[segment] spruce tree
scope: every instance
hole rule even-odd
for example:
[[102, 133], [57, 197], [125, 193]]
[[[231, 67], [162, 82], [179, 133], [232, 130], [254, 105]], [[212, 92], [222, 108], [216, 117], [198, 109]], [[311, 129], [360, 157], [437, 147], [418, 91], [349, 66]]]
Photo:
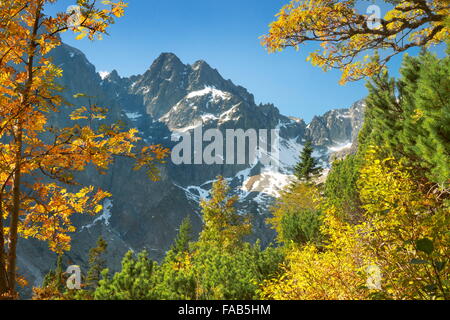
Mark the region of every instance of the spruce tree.
[[294, 174], [299, 181], [304, 182], [311, 182], [312, 179], [320, 175], [323, 169], [319, 166], [316, 160], [312, 155], [313, 151], [312, 143], [309, 139], [305, 144], [305, 145], [300, 155], [300, 160], [296, 165], [294, 169]]

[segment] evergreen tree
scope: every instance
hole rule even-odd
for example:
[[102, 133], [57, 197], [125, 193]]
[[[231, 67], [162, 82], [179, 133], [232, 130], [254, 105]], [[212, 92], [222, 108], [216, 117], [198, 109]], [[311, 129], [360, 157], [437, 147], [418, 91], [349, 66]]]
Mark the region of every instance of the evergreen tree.
[[63, 266], [62, 255], [58, 255], [56, 260], [56, 264], [55, 269], [50, 270], [44, 277], [43, 282], [41, 287], [37, 287], [33, 288], [33, 300], [58, 300], [64, 298], [64, 291], [66, 290], [65, 283], [65, 279], [63, 270]]
[[86, 282], [88, 289], [92, 290], [96, 288], [101, 277], [101, 273], [106, 267], [106, 261], [104, 257], [107, 249], [107, 242], [100, 236], [97, 241], [96, 247], [90, 249], [88, 261], [89, 265], [89, 269], [87, 275]]
[[122, 269], [119, 273], [118, 271], [111, 279], [108, 274], [108, 269], [102, 270], [102, 277], [94, 294], [94, 299], [105, 300], [150, 300], [157, 299], [154, 290], [155, 283], [154, 274], [157, 264], [149, 259], [146, 251], [141, 252], [136, 258], [132, 251], [129, 251], [124, 257], [122, 261]]
[[62, 255], [58, 255], [56, 261], [56, 266], [54, 270], [50, 270], [44, 277], [42, 286], [43, 288], [48, 287], [52, 287], [56, 289], [61, 293], [64, 287], [63, 282], [63, 268]]
[[200, 242], [193, 263], [193, 273], [196, 285], [195, 299], [204, 300], [249, 300], [258, 298], [259, 285], [258, 284], [273, 277], [279, 271], [283, 256], [281, 250], [270, 247], [262, 251], [258, 241], [254, 246], [246, 242], [232, 251], [226, 250], [218, 246]]
[[450, 59], [448, 55], [441, 60], [434, 54], [423, 51], [418, 58], [406, 57], [401, 70], [402, 77], [399, 83], [399, 90], [404, 101], [406, 115], [403, 130], [400, 136], [406, 152], [417, 166], [425, 171], [425, 176], [431, 181], [448, 187], [450, 178], [450, 65]]
[[320, 245], [323, 239], [323, 236], [320, 230], [322, 223], [323, 214], [320, 210], [320, 203], [316, 201], [320, 196], [319, 190], [316, 185], [305, 183], [292, 184], [287, 190], [283, 191], [271, 209], [272, 215], [267, 221], [277, 233], [277, 241], [288, 246], [292, 244], [301, 245], [308, 243], [312, 243]]
[[317, 162], [312, 155], [313, 151], [312, 143], [309, 139], [305, 144], [305, 145], [300, 155], [300, 160], [296, 165], [294, 169], [294, 174], [299, 181], [304, 182], [311, 182], [312, 179], [316, 177], [321, 173], [323, 169], [319, 166]]
[[[324, 194], [327, 199], [328, 203], [332, 204], [338, 211], [341, 219], [350, 222], [356, 222], [360, 220], [362, 216], [362, 212], [357, 185], [357, 182], [359, 178], [359, 172], [363, 163], [362, 157], [358, 154], [354, 155], [349, 155], [343, 159], [334, 161], [331, 169], [327, 177], [324, 187]], [[362, 148], [363, 144], [359, 143], [359, 148]]]
[[317, 245], [321, 244], [322, 236], [320, 232], [322, 215], [321, 211], [310, 209], [297, 209], [299, 210], [286, 211], [281, 218], [281, 227], [280, 225], [281, 232], [280, 237], [284, 243], [288, 244], [290, 243], [294, 243], [298, 245], [302, 245], [308, 243], [313, 243]]
[[367, 83], [369, 94], [366, 100], [367, 105], [366, 112], [366, 118], [365, 122], [370, 124], [369, 132], [364, 133], [367, 135], [366, 143], [361, 145], [363, 148], [369, 145], [376, 145], [382, 147], [386, 152], [386, 156], [388, 154], [401, 156], [399, 133], [402, 129], [402, 125], [404, 118], [404, 112], [403, 107], [396, 94], [397, 90], [395, 79], [390, 78], [389, 73], [385, 70], [379, 75], [373, 77], [371, 81]]
[[188, 215], [181, 223], [178, 234], [171, 248], [167, 253], [161, 265], [157, 270], [155, 276], [156, 280], [155, 289], [155, 294], [158, 299], [169, 300], [190, 300], [195, 299], [196, 285], [195, 278], [189, 263], [191, 256], [191, 251], [190, 246], [193, 239], [192, 234], [192, 224]]
[[[365, 136], [365, 146], [374, 145], [381, 146], [380, 151], [387, 157], [403, 158], [414, 168], [415, 175], [439, 184], [445, 188], [450, 178], [450, 123], [450, 79], [448, 75], [450, 71], [450, 57], [440, 59], [425, 50], [417, 57], [406, 56], [400, 69], [401, 77], [398, 81], [390, 78], [386, 70], [380, 75], [375, 77], [368, 83], [369, 95], [367, 101], [366, 123], [361, 133]], [[358, 152], [363, 153], [363, 147]]]
[[193, 240], [192, 233], [192, 224], [189, 216], [187, 216], [182, 222], [179, 228], [179, 232], [177, 236], [171, 249], [175, 255], [176, 254], [177, 254], [188, 251], [190, 242]]

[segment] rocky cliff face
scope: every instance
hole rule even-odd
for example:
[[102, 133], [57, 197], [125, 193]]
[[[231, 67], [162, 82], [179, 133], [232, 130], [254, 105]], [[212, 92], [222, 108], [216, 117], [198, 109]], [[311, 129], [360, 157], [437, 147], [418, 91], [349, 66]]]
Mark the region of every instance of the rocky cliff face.
[[[254, 232], [253, 239], [260, 238], [265, 245], [274, 239], [274, 233], [263, 223], [269, 214], [268, 207], [281, 189], [292, 179], [292, 169], [306, 140], [311, 139], [316, 149], [315, 154], [327, 168], [331, 154], [348, 150], [354, 141], [362, 125], [364, 104], [361, 100], [348, 109], [337, 109], [316, 117], [308, 125], [301, 119], [281, 115], [273, 104], [256, 105], [252, 93], [224, 78], [203, 60], [186, 66], [173, 53], [162, 53], [144, 74], [122, 79], [116, 71], [101, 77], [80, 51], [65, 44], [52, 52], [53, 62], [65, 70], [61, 83], [66, 89], [65, 98], [75, 106], [85, 102], [73, 98], [74, 93], [84, 92], [98, 105], [110, 107], [110, 121], [122, 120], [128, 127], [136, 127], [145, 144], [161, 144], [171, 148], [175, 145], [174, 138], [184, 133], [193, 131], [201, 125], [204, 130], [217, 127], [225, 136], [226, 129], [278, 129], [280, 133], [280, 161], [278, 166], [265, 165], [261, 160], [261, 154], [251, 163], [238, 165], [216, 164], [176, 165], [171, 162], [161, 168], [161, 180], [154, 184], [142, 173], [133, 171], [129, 161], [117, 160], [107, 175], [100, 176], [89, 169], [78, 178], [84, 183], [101, 187], [111, 192], [113, 196], [105, 201], [103, 213], [96, 217], [76, 217], [78, 231], [72, 235], [74, 248], [66, 255], [66, 261], [86, 267], [87, 252], [94, 244], [99, 235], [103, 236], [109, 243], [109, 263], [112, 270], [119, 268], [121, 258], [126, 251], [147, 249], [153, 258], [160, 259], [171, 244], [184, 217], [190, 216], [197, 231], [202, 227], [198, 201], [208, 196], [208, 191], [217, 175], [225, 176], [240, 199], [238, 209], [240, 213], [249, 213], [253, 218]], [[19, 261], [20, 271], [25, 274], [33, 285], [39, 285], [43, 276], [53, 265], [54, 257], [41, 242], [21, 240]], [[70, 111], [66, 108], [51, 120], [54, 126], [65, 126], [63, 116]]]

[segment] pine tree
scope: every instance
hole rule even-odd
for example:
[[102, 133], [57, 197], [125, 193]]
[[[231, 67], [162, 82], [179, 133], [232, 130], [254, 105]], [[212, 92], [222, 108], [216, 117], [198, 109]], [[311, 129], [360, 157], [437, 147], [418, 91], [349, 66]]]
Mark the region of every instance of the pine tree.
[[188, 251], [190, 242], [193, 240], [192, 233], [192, 224], [189, 216], [187, 216], [182, 222], [180, 226], [178, 235], [177, 236], [171, 249], [175, 255], [176, 254]]
[[272, 217], [265, 221], [277, 232], [277, 241], [288, 246], [292, 244], [303, 245], [307, 243], [311, 243], [320, 244], [323, 238], [320, 230], [322, 223], [323, 214], [320, 210], [320, 204], [317, 200], [320, 196], [319, 189], [316, 185], [304, 183], [298, 183], [292, 185], [282, 192], [271, 208]]
[[[376, 145], [381, 147], [380, 151], [386, 157], [404, 158], [413, 167], [416, 176], [428, 179], [444, 188], [450, 178], [450, 168], [448, 164], [450, 160], [450, 92], [450, 81], [448, 75], [450, 71], [450, 58], [447, 56], [441, 59], [430, 53], [423, 50], [418, 57], [406, 56], [400, 69], [401, 77], [398, 81], [390, 78], [386, 70], [380, 75], [375, 77], [368, 83], [369, 95], [367, 101], [366, 123], [361, 134], [364, 134], [365, 142], [364, 147]], [[360, 148], [359, 153], [364, 153], [364, 148]]]
[[63, 266], [62, 255], [58, 255], [56, 260], [56, 264], [55, 269], [51, 269], [44, 277], [41, 287], [33, 287], [33, 300], [58, 300], [64, 298], [64, 292], [66, 289], [64, 281], [65, 281]]
[[111, 278], [109, 277], [107, 268], [102, 271], [102, 277], [94, 294], [94, 299], [105, 300], [151, 300], [156, 299], [154, 289], [155, 283], [154, 274], [157, 264], [150, 259], [149, 259], [147, 251], [140, 252], [136, 258], [132, 251], [129, 251], [124, 257], [122, 261], [122, 270], [118, 272]]
[[100, 236], [97, 241], [96, 247], [92, 248], [89, 252], [89, 259], [88, 257], [89, 268], [86, 280], [86, 283], [89, 289], [92, 290], [96, 288], [101, 277], [101, 273], [106, 267], [106, 261], [104, 258], [107, 248], [107, 242]]
[[[362, 157], [358, 154], [354, 155], [349, 155], [343, 159], [334, 161], [331, 169], [327, 176], [323, 191], [328, 203], [332, 204], [338, 211], [340, 217], [343, 220], [350, 222], [355, 222], [361, 219], [362, 210], [360, 207], [359, 195], [357, 186], [357, 182], [359, 178], [359, 172], [363, 163]], [[359, 144], [359, 148], [365, 148], [365, 144]]]
[[323, 169], [319, 166], [317, 162], [312, 155], [313, 151], [312, 143], [309, 139], [305, 144], [305, 145], [300, 155], [300, 161], [296, 165], [294, 169], [294, 174], [299, 181], [304, 182], [310, 182], [313, 178], [317, 177], [321, 173]]
[[440, 60], [436, 55], [423, 51], [419, 57], [415, 58], [407, 57], [402, 67], [402, 77], [399, 83], [399, 90], [404, 101], [405, 115], [405, 121], [400, 138], [407, 154], [415, 163], [417, 167], [425, 170], [424, 175], [430, 180], [443, 186], [448, 185], [450, 177], [450, 75], [450, 59], [448, 55]]
[[399, 134], [402, 130], [404, 115], [404, 108], [396, 94], [397, 88], [395, 79], [391, 78], [387, 70], [384, 70], [381, 74], [374, 77], [366, 84], [369, 94], [366, 100], [367, 105], [366, 114], [365, 127], [362, 132], [366, 135], [365, 143], [361, 144], [360, 153], [370, 145], [376, 145], [382, 147], [381, 149], [390, 155], [401, 156], [402, 151], [400, 148]]
[[50, 270], [44, 277], [42, 287], [53, 286], [56, 288], [61, 289], [63, 277], [62, 256], [63, 255], [58, 255], [57, 258], [56, 262], [56, 266], [54, 270]]

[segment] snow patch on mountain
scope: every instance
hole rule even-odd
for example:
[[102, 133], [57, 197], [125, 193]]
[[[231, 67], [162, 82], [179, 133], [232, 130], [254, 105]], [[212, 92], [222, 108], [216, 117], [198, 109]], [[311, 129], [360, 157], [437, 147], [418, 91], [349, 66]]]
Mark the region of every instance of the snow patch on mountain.
[[352, 146], [352, 142], [350, 141], [345, 141], [345, 142], [338, 144], [335, 145], [328, 148], [329, 152], [330, 153], [339, 152], [348, 149]]
[[172, 137], [172, 141], [178, 141], [180, 137], [181, 137], [183, 133], [186, 133], [197, 128], [202, 126], [202, 121], [196, 120], [191, 124], [187, 126], [179, 128], [173, 129], [171, 136]]
[[239, 120], [239, 115], [238, 117], [234, 117], [238, 110], [238, 107], [243, 103], [241, 102], [232, 107], [221, 115], [220, 118], [219, 124], [234, 120]]
[[92, 223], [82, 227], [80, 230], [80, 232], [84, 230], [84, 229], [88, 229], [92, 227], [99, 222], [103, 222], [106, 226], [110, 226], [110, 219], [112, 215], [111, 210], [113, 208], [113, 204], [111, 199], [105, 199], [103, 203], [103, 209], [102, 214], [95, 219]]
[[243, 182], [241, 189], [247, 192], [257, 192], [272, 196], [273, 197], [279, 197], [281, 189], [282, 190], [293, 181], [294, 177], [293, 175], [285, 174], [275, 170], [269, 171], [263, 171], [261, 174], [249, 177]]
[[102, 80], [106, 80], [104, 79], [111, 73], [107, 71], [100, 71], [98, 72]]
[[142, 117], [143, 115], [141, 113], [137, 112], [126, 112], [125, 114], [129, 119], [134, 121]]
[[185, 98], [190, 99], [207, 95], [211, 95], [213, 101], [224, 100], [230, 99], [231, 95], [227, 92], [222, 91], [217, 89], [214, 87], [205, 86], [205, 88], [201, 90], [190, 92]]
[[209, 191], [204, 189], [199, 186], [193, 186], [195, 185], [185, 187], [179, 186], [181, 185], [173, 184], [177, 187], [181, 189], [185, 192], [187, 199], [191, 200], [199, 204], [201, 200], [208, 198], [209, 194]]
[[219, 119], [216, 115], [209, 113], [205, 114], [204, 113], [201, 117], [202, 122], [205, 123], [213, 120], [217, 120]]

